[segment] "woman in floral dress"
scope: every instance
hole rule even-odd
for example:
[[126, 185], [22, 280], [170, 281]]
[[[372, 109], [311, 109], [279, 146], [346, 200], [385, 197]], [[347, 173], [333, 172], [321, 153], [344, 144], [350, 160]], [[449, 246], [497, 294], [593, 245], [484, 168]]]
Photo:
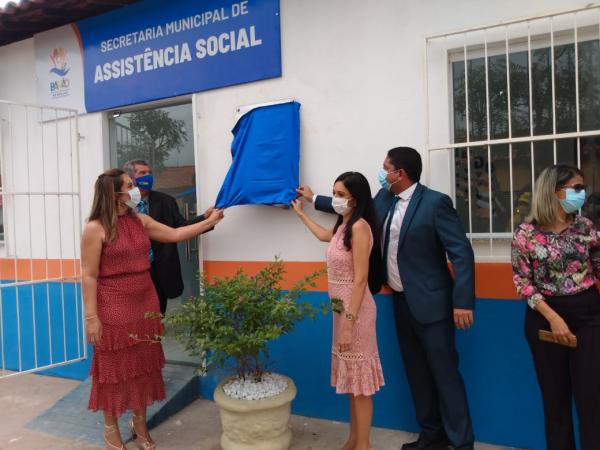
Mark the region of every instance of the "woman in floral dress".
[[[538, 381], [543, 398], [547, 446], [548, 450], [576, 450], [571, 405], [574, 396], [579, 422], [580, 450], [597, 450], [600, 446], [600, 414], [597, 409], [600, 402], [600, 295], [595, 283], [600, 275], [600, 244], [598, 234], [591, 221], [577, 214], [587, 198], [582, 171], [574, 167], [558, 165], [546, 168], [536, 181], [531, 211], [525, 222], [517, 227], [512, 244], [513, 279], [518, 292], [528, 303], [525, 321], [525, 333], [532, 353]], [[554, 343], [541, 341], [538, 336], [538, 330], [551, 330]]]
[[332, 299], [339, 299], [343, 305], [343, 311], [333, 314], [333, 327], [331, 377], [331, 384], [338, 394], [349, 394], [350, 412], [350, 435], [342, 450], [370, 450], [369, 436], [373, 409], [372, 396], [384, 383], [383, 375], [376, 341], [376, 306], [368, 285], [369, 261], [372, 251], [380, 251], [378, 231], [370, 188], [367, 179], [359, 172], [345, 172], [337, 178], [334, 185], [332, 206], [339, 217], [333, 229], [326, 229], [317, 224], [303, 212], [300, 200], [295, 200], [292, 205], [303, 222], [318, 239], [329, 243], [327, 250], [327, 262], [329, 294]]

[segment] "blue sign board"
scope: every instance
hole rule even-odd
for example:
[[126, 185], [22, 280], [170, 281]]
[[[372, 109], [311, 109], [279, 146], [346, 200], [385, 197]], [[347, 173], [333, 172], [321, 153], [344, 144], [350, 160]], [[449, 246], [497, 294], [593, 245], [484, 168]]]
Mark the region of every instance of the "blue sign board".
[[208, 0], [204, 1], [186, 0], [146, 0], [76, 23], [80, 36], [84, 62], [85, 102], [87, 112], [102, 110], [226, 86], [281, 76], [281, 62], [279, 0]]

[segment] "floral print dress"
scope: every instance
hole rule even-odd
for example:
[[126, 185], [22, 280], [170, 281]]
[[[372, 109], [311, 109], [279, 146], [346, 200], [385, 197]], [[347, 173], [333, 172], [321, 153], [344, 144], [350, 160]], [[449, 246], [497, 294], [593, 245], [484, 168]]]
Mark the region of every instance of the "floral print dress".
[[581, 216], [576, 216], [572, 224], [560, 233], [545, 231], [533, 224], [525, 223], [518, 226], [513, 236], [511, 256], [513, 269], [513, 281], [520, 296], [527, 300], [530, 307], [534, 309], [538, 302], [548, 296], [564, 296], [573, 295], [586, 290], [595, 284], [596, 279], [600, 277], [600, 240], [597, 232], [590, 220]]

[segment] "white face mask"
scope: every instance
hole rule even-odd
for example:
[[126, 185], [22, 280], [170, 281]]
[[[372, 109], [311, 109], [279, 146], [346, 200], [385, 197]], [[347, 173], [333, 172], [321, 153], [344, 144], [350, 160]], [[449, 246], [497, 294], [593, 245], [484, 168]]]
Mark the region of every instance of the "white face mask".
[[128, 193], [130, 197], [130, 199], [125, 202], [127, 206], [128, 206], [133, 209], [137, 207], [141, 200], [141, 194], [140, 189], [136, 187], [128, 191]]
[[350, 200], [339, 197], [333, 197], [332, 202], [332, 206], [335, 212], [340, 215], [344, 216], [345, 215], [350, 211], [352, 210], [352, 207], [347, 205], [349, 201]]

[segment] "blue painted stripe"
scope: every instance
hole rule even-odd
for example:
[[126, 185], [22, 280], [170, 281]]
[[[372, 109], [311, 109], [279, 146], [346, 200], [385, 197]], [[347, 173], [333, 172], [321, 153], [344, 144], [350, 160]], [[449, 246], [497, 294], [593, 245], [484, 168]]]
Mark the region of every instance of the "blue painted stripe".
[[[538, 450], [545, 449], [542, 406], [531, 358], [524, 336], [523, 325], [525, 304], [521, 302], [480, 299], [477, 303], [475, 326], [469, 331], [457, 331], [457, 343], [461, 360], [461, 368], [467, 388], [476, 437], [480, 441]], [[271, 345], [271, 370], [292, 376], [298, 387], [298, 396], [293, 405], [293, 412], [302, 415], [338, 420], [348, 420], [347, 398], [339, 395], [329, 386], [330, 372], [331, 316], [319, 316], [316, 321], [303, 321], [292, 334], [283, 337]], [[386, 384], [374, 398], [374, 425], [410, 431], [418, 431], [411, 398], [396, 338], [391, 295], [378, 295], [377, 299], [378, 315], [377, 327], [379, 348]], [[46, 284], [35, 285], [35, 298], [39, 365], [49, 362], [48, 337], [47, 298], [50, 302], [54, 362], [63, 361], [62, 319], [59, 283], [48, 283], [50, 297], [46, 296]], [[5, 328], [5, 355], [8, 368], [17, 366], [16, 341], [16, 288], [3, 288], [2, 306]], [[31, 286], [18, 287], [21, 313], [23, 368], [33, 367], [33, 347], [31, 311]], [[90, 360], [52, 369], [45, 374], [69, 378], [86, 379]], [[223, 371], [212, 371], [199, 382], [204, 398], [212, 398], [212, 392], [223, 375]], [[77, 357], [76, 320], [66, 322], [67, 338], [67, 358]], [[65, 314], [74, 318], [75, 298], [74, 284], [65, 284]], [[329, 300], [325, 292], [311, 292], [304, 295], [304, 299], [314, 304]]]
[[[460, 365], [467, 389], [477, 441], [538, 450], [545, 449], [542, 406], [532, 362], [523, 332], [524, 303], [517, 301], [505, 301], [482, 299], [477, 301], [475, 326], [469, 331], [457, 331], [457, 344], [461, 360]], [[348, 421], [348, 406], [346, 396], [336, 395], [330, 384], [331, 316], [319, 316], [316, 320], [302, 322], [294, 332], [271, 345], [271, 370], [292, 376], [298, 388], [298, 395], [293, 404], [293, 413], [334, 420]], [[393, 315], [392, 297], [388, 295], [377, 295], [378, 316], [377, 323], [378, 343], [386, 384], [374, 397], [374, 426], [418, 432], [412, 400], [398, 346]], [[223, 375], [223, 371], [215, 371], [200, 380], [202, 397], [212, 398], [212, 392]], [[304, 298], [314, 304], [327, 300], [326, 293], [307, 293]]]
[[[84, 350], [81, 337], [82, 329], [81, 312], [82, 304], [80, 288], [74, 283], [60, 283], [52, 282], [1, 288], [3, 331], [4, 340], [0, 352], [0, 358], [4, 354], [5, 369], [10, 370], [19, 370], [19, 324], [20, 326], [21, 370], [27, 370], [53, 363], [60, 363], [83, 356]], [[64, 291], [64, 333], [63, 328], [63, 289]], [[18, 297], [18, 315], [17, 312], [17, 295]]]

